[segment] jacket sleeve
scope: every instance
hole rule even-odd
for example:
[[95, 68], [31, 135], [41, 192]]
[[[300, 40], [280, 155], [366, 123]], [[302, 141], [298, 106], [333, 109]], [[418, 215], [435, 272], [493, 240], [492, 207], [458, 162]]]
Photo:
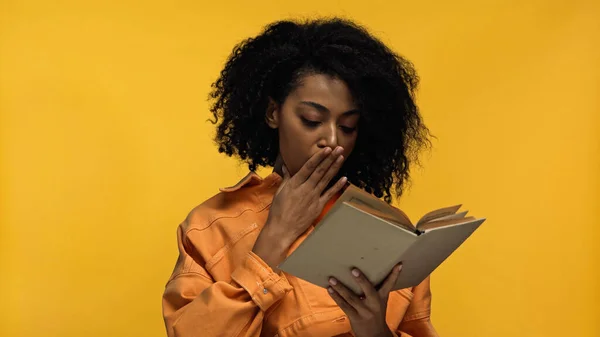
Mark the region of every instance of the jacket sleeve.
[[429, 276], [420, 284], [412, 289], [414, 296], [404, 317], [397, 331], [395, 332], [396, 336], [403, 337], [439, 337], [430, 320], [431, 310], [431, 301], [430, 278]]
[[285, 277], [273, 272], [271, 268], [255, 254], [250, 252], [244, 257], [243, 261], [232, 273], [230, 282], [214, 281], [202, 264], [191, 257], [198, 255], [191, 251], [195, 245], [190, 240], [189, 233], [185, 233], [183, 224], [178, 227], [178, 238], [179, 256], [174, 272], [166, 286], [163, 297], [163, 315], [168, 337], [203, 336], [207, 337], [224, 336], [256, 337], [260, 335], [265, 311], [286, 295], [292, 288]]

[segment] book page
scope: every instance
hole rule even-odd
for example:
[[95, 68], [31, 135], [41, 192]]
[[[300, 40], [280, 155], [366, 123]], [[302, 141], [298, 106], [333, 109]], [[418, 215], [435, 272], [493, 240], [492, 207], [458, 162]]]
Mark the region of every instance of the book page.
[[475, 220], [475, 218], [471, 216], [470, 217], [458, 218], [453, 218], [444, 220], [432, 221], [425, 223], [419, 225], [418, 229], [422, 231], [425, 231], [437, 228], [448, 226], [465, 223], [468, 222]]
[[464, 211], [462, 212], [445, 216], [438, 218], [433, 219], [429, 222], [433, 222], [443, 220], [457, 219], [464, 218], [468, 212], [469, 211]]
[[462, 205], [458, 205], [452, 206], [432, 211], [424, 215], [417, 223], [416, 227], [418, 228], [420, 224], [422, 224], [430, 221], [434, 219], [443, 217], [454, 214], [458, 211]]
[[403, 212], [361, 189], [353, 185], [349, 185], [340, 197], [337, 202], [340, 203], [351, 201], [355, 203], [357, 200], [373, 209], [378, 210], [379, 212], [387, 214], [395, 219], [395, 222], [400, 223], [406, 226], [414, 228], [414, 226], [407, 215]]
[[425, 225], [428, 228], [438, 227], [439, 223], [439, 222], [443, 221], [459, 219], [464, 219], [468, 211], [465, 211], [458, 213], [440, 217], [441, 218], [436, 218], [424, 223], [419, 224], [418, 230], [423, 230]]
[[355, 198], [351, 198], [347, 203], [374, 216], [378, 217], [389, 222], [405, 229], [412, 232], [416, 232], [416, 228], [411, 224], [406, 224], [399, 222], [397, 218], [392, 215], [385, 213], [373, 208], [366, 204], [362, 200]]

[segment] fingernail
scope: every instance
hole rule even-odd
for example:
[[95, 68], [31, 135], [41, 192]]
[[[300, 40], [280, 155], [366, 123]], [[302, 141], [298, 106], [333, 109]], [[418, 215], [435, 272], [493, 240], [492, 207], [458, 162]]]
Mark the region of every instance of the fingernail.
[[353, 269], [352, 272], [353, 276], [357, 277], [360, 276], [360, 272], [356, 269]]
[[336, 146], [335, 153], [336, 155], [339, 154], [343, 153], [343, 148], [338, 146], [337, 148]]
[[328, 154], [332, 151], [330, 147], [326, 147], [324, 151], [325, 151], [326, 154]]
[[334, 286], [337, 285], [337, 280], [333, 278], [330, 278], [329, 281], [330, 284]]
[[330, 287], [328, 287], [328, 292], [331, 294], [335, 293], [334, 292], [334, 290]]
[[347, 180], [347, 176], [346, 178], [345, 176], [341, 178], [341, 183], [344, 184], [346, 183], [348, 179]]
[[402, 265], [401, 264], [397, 266], [397, 271], [401, 271], [402, 269]]

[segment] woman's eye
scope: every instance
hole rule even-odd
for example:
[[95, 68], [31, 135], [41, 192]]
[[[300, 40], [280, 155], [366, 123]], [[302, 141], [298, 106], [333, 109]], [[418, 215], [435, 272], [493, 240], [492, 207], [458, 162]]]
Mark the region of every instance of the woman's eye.
[[307, 127], [314, 128], [320, 125], [322, 123], [319, 121], [315, 121], [307, 119], [303, 117], [302, 116], [302, 121]]
[[356, 127], [350, 127], [344, 126], [340, 126], [340, 129], [345, 133], [349, 134], [353, 133], [356, 129]]

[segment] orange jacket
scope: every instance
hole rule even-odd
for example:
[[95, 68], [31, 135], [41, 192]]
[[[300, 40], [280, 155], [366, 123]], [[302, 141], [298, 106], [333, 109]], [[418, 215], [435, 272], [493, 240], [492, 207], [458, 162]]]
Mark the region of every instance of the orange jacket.
[[[268, 265], [251, 251], [262, 227], [266, 221], [270, 205], [282, 178], [275, 172], [263, 179], [252, 172], [234, 186], [222, 189], [220, 193], [194, 208], [178, 228], [178, 238], [179, 256], [163, 296], [163, 313], [168, 336], [189, 337], [237, 336], [258, 337], [319, 336], [352, 335], [350, 323], [344, 313], [329, 296], [326, 289], [314, 285], [286, 273], [274, 273]], [[437, 337], [436, 333], [430, 321], [430, 287], [428, 278], [417, 287], [392, 292], [389, 298], [387, 312], [387, 325], [399, 336]], [[292, 245], [291, 252], [310, 233], [310, 229]]]

